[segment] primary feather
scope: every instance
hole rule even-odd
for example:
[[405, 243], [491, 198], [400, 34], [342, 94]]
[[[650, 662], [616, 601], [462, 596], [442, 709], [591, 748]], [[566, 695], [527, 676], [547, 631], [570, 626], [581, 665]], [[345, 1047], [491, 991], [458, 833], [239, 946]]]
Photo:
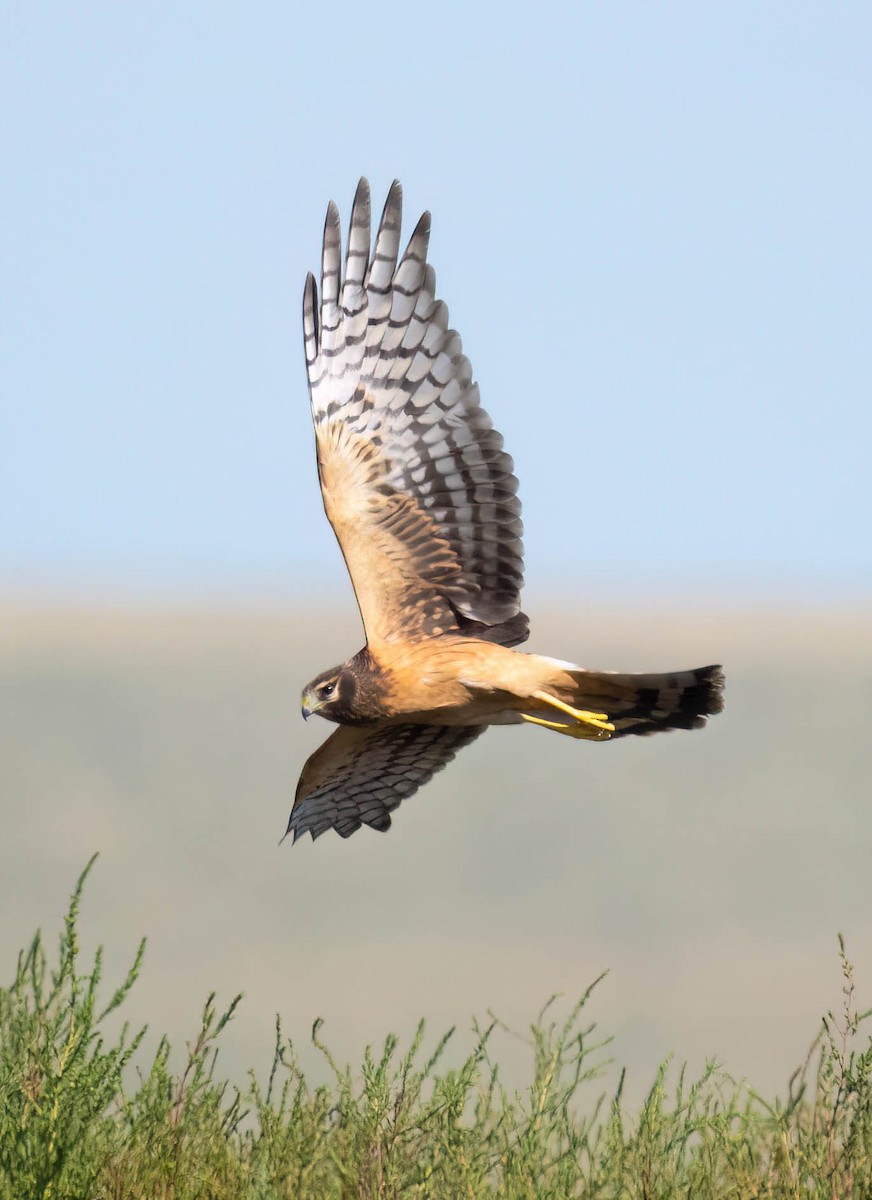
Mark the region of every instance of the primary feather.
[[[322, 489], [330, 469], [324, 457], [362, 458], [362, 442], [372, 450], [369, 482], [375, 492], [408, 500], [404, 512], [425, 519], [430, 538], [442, 540], [455, 566], [442, 574], [436, 587], [441, 605], [437, 620], [439, 629], [464, 632], [471, 622], [476, 635], [497, 626], [492, 639], [514, 644], [526, 637], [526, 620], [520, 613], [520, 590], [523, 582], [521, 509], [512, 462], [484, 409], [458, 334], [449, 328], [447, 307], [435, 298], [435, 273], [426, 260], [430, 228], [429, 213], [421, 217], [399, 262], [402, 191], [396, 181], [389, 191], [370, 262], [370, 201], [368, 184], [362, 179], [353, 204], [343, 280], [339, 214], [333, 203], [328, 208], [323, 240], [320, 306], [314, 277], [308, 276], [304, 296], [304, 338], [313, 417], [319, 442]], [[325, 493], [325, 504], [346, 557], [360, 601], [360, 586], [348, 554], [349, 532]], [[386, 522], [388, 516], [375, 505], [360, 504], [354, 519]], [[381, 530], [373, 533], [371, 551], [391, 554]], [[327, 436], [326, 426], [340, 424], [347, 437]], [[425, 526], [411, 521], [410, 538], [422, 533]], [[425, 576], [421, 586], [433, 589], [433, 580]]]

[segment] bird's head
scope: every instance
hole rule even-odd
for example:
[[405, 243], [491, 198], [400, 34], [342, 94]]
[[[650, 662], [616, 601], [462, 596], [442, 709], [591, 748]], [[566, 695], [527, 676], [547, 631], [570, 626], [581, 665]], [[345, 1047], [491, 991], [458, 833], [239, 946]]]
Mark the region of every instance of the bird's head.
[[305, 719], [315, 713], [329, 720], [337, 722], [341, 721], [354, 691], [353, 682], [345, 667], [335, 667], [318, 675], [302, 691], [302, 714]]

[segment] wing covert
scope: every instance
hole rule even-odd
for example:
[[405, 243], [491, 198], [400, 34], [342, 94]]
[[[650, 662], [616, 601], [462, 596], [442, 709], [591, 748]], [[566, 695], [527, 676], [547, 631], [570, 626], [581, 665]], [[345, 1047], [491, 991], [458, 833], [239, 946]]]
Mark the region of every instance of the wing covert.
[[485, 726], [446, 726], [404, 724], [373, 726], [340, 726], [307, 761], [300, 778], [287, 830], [295, 840], [308, 831], [314, 840], [332, 826], [342, 837], [348, 837], [364, 824], [384, 833], [391, 825], [391, 812], [452, 760], [457, 752], [484, 732]]
[[514, 645], [526, 637], [527, 625], [519, 606], [523, 577], [520, 505], [512, 462], [484, 409], [458, 334], [449, 328], [447, 306], [435, 297], [435, 273], [427, 261], [429, 214], [422, 216], [403, 255], [399, 257], [402, 196], [399, 182], [391, 186], [370, 258], [370, 200], [367, 180], [361, 180], [354, 200], [343, 279], [339, 214], [333, 203], [328, 208], [323, 241], [320, 306], [315, 278], [308, 276], [304, 293], [304, 340], [323, 500], [349, 569], [369, 641], [375, 644], [461, 631]]

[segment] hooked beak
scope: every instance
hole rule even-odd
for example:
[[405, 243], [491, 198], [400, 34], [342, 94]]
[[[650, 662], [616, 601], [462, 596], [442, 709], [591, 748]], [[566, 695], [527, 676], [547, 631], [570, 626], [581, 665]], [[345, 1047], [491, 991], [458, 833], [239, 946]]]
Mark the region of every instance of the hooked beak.
[[320, 707], [318, 699], [310, 692], [303, 694], [301, 711], [304, 720], [307, 720]]

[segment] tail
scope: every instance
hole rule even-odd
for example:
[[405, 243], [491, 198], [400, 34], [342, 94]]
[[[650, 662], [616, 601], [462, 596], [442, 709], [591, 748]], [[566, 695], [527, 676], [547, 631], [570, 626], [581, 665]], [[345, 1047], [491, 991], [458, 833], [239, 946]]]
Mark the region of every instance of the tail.
[[[705, 726], [708, 717], [723, 710], [724, 673], [720, 665], [713, 665], [697, 669], [661, 674], [626, 674], [575, 669], [566, 671], [575, 685], [569, 703], [578, 708], [606, 713], [615, 728], [612, 738], [628, 735], [645, 735], [673, 729], [696, 729]], [[561, 688], [561, 697], [567, 693]]]

